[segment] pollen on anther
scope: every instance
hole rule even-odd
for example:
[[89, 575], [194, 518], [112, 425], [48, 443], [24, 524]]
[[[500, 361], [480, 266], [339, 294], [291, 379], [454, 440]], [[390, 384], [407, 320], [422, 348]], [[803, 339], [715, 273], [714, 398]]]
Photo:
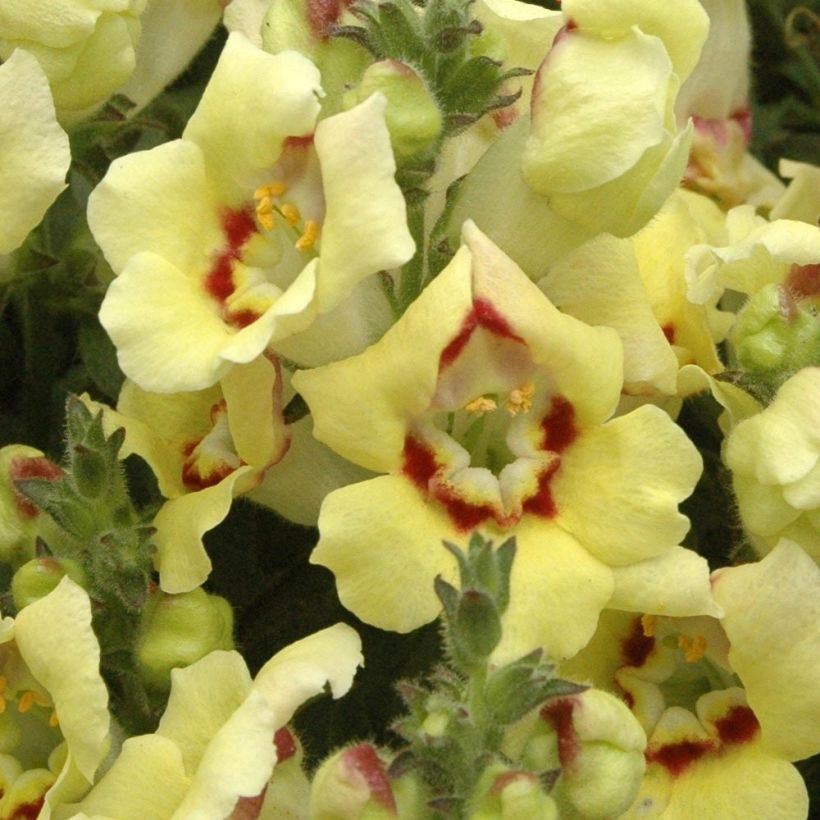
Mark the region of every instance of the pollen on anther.
[[282, 215], [287, 222], [292, 226], [298, 225], [301, 221], [301, 215], [299, 209], [294, 205], [290, 203], [284, 203], [280, 209]]
[[303, 233], [295, 244], [295, 248], [299, 251], [303, 251], [313, 246], [313, 245], [318, 237], [319, 232], [318, 223], [314, 220], [307, 220]]
[[491, 398], [484, 396], [479, 396], [466, 404], [463, 409], [471, 414], [478, 415], [482, 415], [494, 411], [497, 407], [496, 402]]
[[287, 186], [283, 182], [276, 181], [260, 186], [254, 193], [254, 199], [260, 200], [264, 198], [275, 198], [281, 196], [287, 190]]
[[28, 712], [38, 701], [38, 697], [37, 693], [31, 690], [27, 690], [21, 695], [18, 701], [18, 709], [19, 713], [24, 714]]
[[645, 614], [641, 618], [641, 625], [643, 632], [646, 637], [654, 637], [657, 625], [657, 615]]
[[678, 647], [684, 651], [685, 660], [690, 663], [696, 662], [703, 658], [708, 647], [706, 639], [701, 634], [693, 638], [687, 635], [680, 635], [678, 639]]
[[272, 202], [269, 197], [263, 197], [259, 202], [255, 211], [257, 218], [261, 225], [268, 231], [272, 230], [275, 224], [275, 219]]
[[509, 414], [514, 416], [521, 412], [528, 412], [531, 407], [535, 388], [531, 381], [510, 392], [506, 405], [506, 409]]
[[59, 726], [59, 722], [56, 710], [53, 710], [49, 717], [48, 723], [51, 728], [56, 728]]

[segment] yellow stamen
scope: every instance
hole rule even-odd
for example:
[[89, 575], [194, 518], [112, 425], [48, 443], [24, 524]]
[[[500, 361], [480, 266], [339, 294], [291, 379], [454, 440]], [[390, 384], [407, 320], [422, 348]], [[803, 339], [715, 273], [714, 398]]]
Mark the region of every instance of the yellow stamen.
[[276, 198], [284, 194], [288, 187], [282, 182], [278, 181], [274, 181], [268, 184], [260, 186], [254, 193], [254, 199], [259, 200], [265, 198]]
[[512, 416], [516, 415], [520, 412], [527, 412], [531, 408], [535, 387], [531, 381], [510, 392], [509, 397], [506, 403], [506, 409]]
[[299, 209], [294, 205], [290, 203], [284, 203], [280, 209], [282, 215], [291, 226], [297, 226], [301, 221], [301, 215]]
[[49, 726], [56, 729], [59, 725], [58, 717], [55, 709], [50, 715], [48, 720]]
[[256, 210], [257, 219], [264, 228], [269, 231], [275, 226], [275, 219], [272, 200], [268, 197], [263, 197], [257, 205]]
[[693, 637], [682, 635], [678, 639], [678, 647], [684, 651], [686, 661], [691, 663], [699, 661], [705, 654], [708, 645], [704, 636], [700, 635]]
[[296, 241], [295, 246], [298, 251], [302, 251], [312, 247], [318, 237], [319, 230], [317, 222], [313, 220], [307, 220], [302, 236]]
[[41, 694], [32, 690], [28, 690], [22, 694], [18, 701], [18, 711], [23, 714], [29, 711], [34, 705], [45, 706], [49, 705], [49, 700]]
[[464, 409], [469, 413], [477, 415], [482, 415], [494, 411], [497, 407], [497, 403], [492, 399], [484, 396], [480, 396], [465, 405]]
[[657, 621], [657, 615], [645, 614], [641, 618], [641, 624], [645, 637], [654, 637], [656, 631]]

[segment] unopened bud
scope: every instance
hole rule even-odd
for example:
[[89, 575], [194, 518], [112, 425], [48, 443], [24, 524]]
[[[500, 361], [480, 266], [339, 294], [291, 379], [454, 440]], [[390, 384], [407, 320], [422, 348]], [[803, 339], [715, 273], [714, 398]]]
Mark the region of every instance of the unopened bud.
[[385, 820], [398, 816], [397, 804], [383, 762], [374, 747], [366, 742], [345, 748], [333, 755], [319, 767], [312, 782], [308, 814], [311, 820], [356, 820], [364, 815], [370, 820]]
[[189, 592], [173, 595], [157, 591], [143, 610], [135, 651], [138, 672], [147, 686], [166, 691], [170, 686], [170, 673], [173, 668], [188, 666], [214, 650], [229, 650], [234, 648], [232, 635], [233, 613], [229, 603], [224, 598], [206, 593], [201, 587]]
[[554, 820], [559, 817], [557, 805], [550, 795], [546, 793], [537, 775], [531, 772], [511, 769], [500, 764], [493, 764], [483, 772], [476, 789], [472, 808], [469, 815], [472, 820]]
[[637, 793], [645, 770], [644, 750], [646, 745], [646, 736], [641, 726], [624, 703], [614, 696], [597, 689], [589, 689], [579, 695], [557, 699], [546, 705], [540, 713], [547, 728], [553, 732], [561, 771], [554, 793], [556, 800], [570, 804], [573, 813], [577, 812], [586, 817], [603, 817], [618, 816], [630, 805]]
[[36, 558], [29, 561], [17, 570], [12, 579], [11, 590], [15, 607], [18, 611], [44, 597], [56, 588], [63, 576], [67, 575], [80, 586], [86, 588], [89, 582], [81, 565], [72, 559]]
[[731, 335], [738, 363], [743, 369], [761, 376], [771, 383], [779, 384], [799, 369], [820, 362], [820, 324], [810, 302], [797, 300], [788, 288], [781, 285], [769, 284], [753, 295], [740, 313]]
[[388, 103], [385, 113], [385, 119], [394, 152], [399, 159], [410, 157], [421, 153], [431, 147], [441, 132], [443, 119], [437, 104], [421, 77], [410, 67], [396, 60], [384, 60], [372, 64], [367, 68], [358, 86], [346, 94], [343, 101], [345, 107], [349, 109], [370, 97], [374, 92], [381, 92], [387, 99]]

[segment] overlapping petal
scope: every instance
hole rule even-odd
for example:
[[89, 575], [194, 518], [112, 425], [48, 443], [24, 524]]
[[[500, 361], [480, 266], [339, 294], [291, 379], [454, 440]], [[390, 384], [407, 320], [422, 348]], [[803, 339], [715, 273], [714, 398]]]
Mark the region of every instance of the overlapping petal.
[[54, 106], [45, 76], [34, 57], [18, 48], [0, 67], [0, 107], [4, 111], [0, 126], [0, 171], [3, 181], [0, 191], [0, 254], [10, 253], [24, 241], [27, 235], [41, 220], [46, 210], [65, 187], [65, 178], [70, 161], [68, 137], [56, 121]]

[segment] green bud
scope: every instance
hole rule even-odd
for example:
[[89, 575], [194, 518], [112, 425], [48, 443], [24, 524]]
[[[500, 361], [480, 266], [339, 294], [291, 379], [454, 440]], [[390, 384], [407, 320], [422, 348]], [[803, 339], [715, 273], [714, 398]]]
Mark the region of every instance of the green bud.
[[315, 774], [311, 787], [308, 815], [312, 820], [386, 820], [397, 816], [396, 800], [383, 763], [375, 747], [368, 743], [360, 743], [341, 750], [323, 762]]
[[486, 660], [501, 640], [502, 632], [500, 616], [493, 601], [487, 594], [474, 590], [467, 590], [461, 594], [455, 621], [452, 627], [452, 639], [455, 649], [470, 662], [482, 662]]
[[558, 808], [553, 799], [545, 791], [537, 775], [531, 772], [512, 769], [501, 764], [492, 764], [482, 773], [476, 788], [469, 817], [473, 820], [555, 820], [559, 817]]
[[224, 598], [206, 593], [201, 587], [189, 592], [175, 595], [158, 591], [149, 600], [142, 614], [135, 647], [135, 658], [138, 671], [145, 684], [151, 688], [165, 690], [170, 689], [170, 673], [173, 668], [188, 666], [214, 650], [229, 650], [234, 648], [232, 635], [233, 613], [229, 603]]
[[433, 146], [442, 130], [443, 118], [435, 99], [422, 78], [412, 68], [397, 60], [388, 59], [371, 64], [365, 71], [358, 86], [347, 93], [343, 99], [344, 108], [349, 109], [369, 98], [374, 92], [380, 92], [387, 98], [388, 104], [384, 115], [395, 155], [400, 160], [420, 154]]
[[36, 558], [29, 561], [19, 568], [14, 575], [11, 582], [11, 591], [15, 607], [18, 611], [48, 595], [59, 583], [66, 574], [81, 587], [88, 588], [88, 579], [81, 565], [72, 559]]
[[540, 711], [546, 735], [553, 738], [562, 771], [552, 794], [559, 804], [567, 807], [567, 814], [594, 817], [618, 816], [629, 807], [637, 793], [645, 771], [646, 736], [641, 726], [625, 704], [617, 697], [598, 689], [589, 689], [579, 695], [553, 700]]
[[766, 286], [752, 296], [739, 314], [730, 338], [734, 346], [737, 361], [741, 368], [777, 386], [798, 370], [820, 361], [820, 321], [811, 308], [810, 301], [797, 301], [786, 286], [771, 284]]
[[102, 495], [110, 486], [109, 481], [110, 477], [105, 458], [99, 453], [79, 444], [74, 446], [72, 454], [72, 473], [78, 490], [86, 499], [95, 499]]

